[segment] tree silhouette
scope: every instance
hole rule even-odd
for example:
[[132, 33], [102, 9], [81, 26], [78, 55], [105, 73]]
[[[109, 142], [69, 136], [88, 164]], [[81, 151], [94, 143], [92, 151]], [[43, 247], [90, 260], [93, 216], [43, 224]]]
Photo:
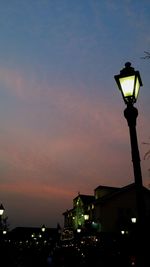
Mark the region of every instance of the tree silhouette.
[[[141, 59], [150, 59], [150, 52], [146, 51], [144, 51], [145, 56], [141, 57]], [[150, 157], [150, 148], [144, 155], [144, 160], [149, 159]], [[142, 144], [146, 145], [150, 145], [150, 142], [143, 142]], [[150, 174], [150, 169], [148, 169], [148, 170]]]
[[[146, 160], [150, 159], [150, 148], [144, 155], [144, 160]], [[141, 144], [146, 145], [150, 145], [150, 142], [144, 142]], [[149, 175], [150, 177], [150, 168], [148, 169]], [[148, 186], [150, 189], [150, 184]]]
[[141, 57], [143, 59], [150, 59], [150, 52], [146, 51], [144, 51], [145, 56]]
[[[148, 150], [144, 155], [144, 160], [149, 159], [150, 157], [150, 150]], [[146, 145], [150, 145], [150, 143], [148, 142], [143, 142], [142, 144]]]

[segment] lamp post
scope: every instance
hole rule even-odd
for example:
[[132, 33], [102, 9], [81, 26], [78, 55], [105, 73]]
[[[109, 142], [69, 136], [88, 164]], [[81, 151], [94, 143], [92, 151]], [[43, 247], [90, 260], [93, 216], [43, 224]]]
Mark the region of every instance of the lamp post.
[[142, 181], [142, 175], [140, 161], [140, 157], [139, 153], [137, 137], [136, 128], [136, 121], [138, 114], [138, 110], [134, 107], [134, 103], [136, 103], [138, 96], [141, 85], [142, 87], [142, 82], [139, 71], [135, 71], [130, 62], [125, 63], [125, 67], [121, 70], [119, 75], [115, 75], [114, 77], [118, 86], [119, 90], [121, 91], [123, 98], [124, 101], [127, 106], [125, 110], [124, 111], [124, 115], [127, 121], [129, 128], [131, 147], [131, 151], [133, 166], [135, 186], [136, 199], [137, 219], [137, 226], [136, 239], [137, 237], [136, 247], [137, 267], [142, 267], [143, 262], [142, 255], [143, 255], [142, 250], [143, 252], [142, 235], [145, 211], [144, 210], [145, 205], [144, 204], [143, 188]]

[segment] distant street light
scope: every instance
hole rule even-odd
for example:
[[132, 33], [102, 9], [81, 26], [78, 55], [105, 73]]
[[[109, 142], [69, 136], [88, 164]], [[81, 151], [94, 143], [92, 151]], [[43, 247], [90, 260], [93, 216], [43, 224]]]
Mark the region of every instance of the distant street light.
[[142, 235], [144, 218], [144, 207], [145, 209], [143, 192], [142, 177], [140, 162], [140, 157], [138, 147], [137, 135], [136, 130], [136, 119], [138, 115], [138, 110], [133, 106], [136, 102], [139, 94], [140, 87], [142, 86], [142, 82], [139, 71], [135, 71], [130, 62], [126, 62], [125, 66], [126, 67], [121, 70], [119, 75], [115, 75], [114, 77], [118, 86], [118, 87], [122, 94], [123, 98], [124, 101], [127, 106], [125, 110], [124, 111], [124, 115], [127, 121], [129, 127], [131, 147], [132, 160], [133, 164], [134, 175], [135, 185], [136, 197], [137, 219], [137, 236], [138, 240], [137, 249], [136, 254], [137, 252], [137, 267], [141, 267], [145, 265], [143, 265], [142, 257], [140, 257], [140, 254], [142, 254], [142, 248], [143, 244], [141, 243], [142, 239]]
[[0, 218], [3, 214], [5, 209], [4, 208], [2, 204], [0, 206]]
[[43, 233], [44, 231], [45, 233], [46, 228], [45, 225], [42, 225], [41, 229]]
[[134, 223], [136, 223], [136, 218], [134, 216], [132, 219], [131, 217], [131, 222]]

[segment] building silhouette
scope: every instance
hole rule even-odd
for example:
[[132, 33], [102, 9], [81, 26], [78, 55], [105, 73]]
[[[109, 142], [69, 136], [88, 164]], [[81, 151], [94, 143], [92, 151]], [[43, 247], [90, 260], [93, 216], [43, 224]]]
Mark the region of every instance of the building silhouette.
[[[135, 184], [133, 183], [126, 186], [120, 188], [118, 187], [103, 186], [101, 185], [96, 188], [93, 195], [83, 195], [79, 193], [73, 200], [73, 209], [67, 210], [63, 213], [64, 219], [64, 229], [71, 229], [75, 232], [81, 232], [90, 234], [93, 233], [127, 233], [131, 231], [136, 224], [137, 213], [136, 206], [136, 199]], [[150, 214], [150, 190], [144, 187], [143, 188], [143, 192], [145, 203], [145, 226], [149, 232]]]

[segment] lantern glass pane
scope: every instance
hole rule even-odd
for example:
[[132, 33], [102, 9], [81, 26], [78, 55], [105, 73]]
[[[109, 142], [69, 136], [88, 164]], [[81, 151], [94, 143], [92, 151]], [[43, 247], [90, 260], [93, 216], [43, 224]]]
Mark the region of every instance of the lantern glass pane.
[[119, 78], [120, 83], [122, 92], [124, 97], [130, 97], [130, 96], [132, 97], [134, 93], [134, 86], [135, 76], [133, 75], [134, 76], [129, 76], [121, 78]]
[[138, 77], [137, 77], [136, 81], [135, 90], [135, 98], [137, 99], [140, 87], [140, 85]]

